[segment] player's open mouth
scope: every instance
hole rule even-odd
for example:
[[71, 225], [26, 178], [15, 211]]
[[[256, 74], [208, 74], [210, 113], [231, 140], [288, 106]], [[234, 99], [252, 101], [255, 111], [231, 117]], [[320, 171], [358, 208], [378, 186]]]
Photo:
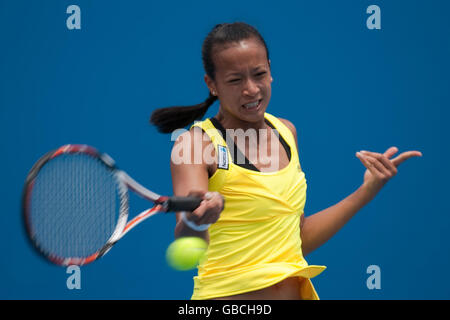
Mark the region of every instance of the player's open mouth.
[[242, 105], [246, 110], [253, 111], [258, 110], [261, 104], [262, 99], [254, 101], [253, 101], [249, 103]]

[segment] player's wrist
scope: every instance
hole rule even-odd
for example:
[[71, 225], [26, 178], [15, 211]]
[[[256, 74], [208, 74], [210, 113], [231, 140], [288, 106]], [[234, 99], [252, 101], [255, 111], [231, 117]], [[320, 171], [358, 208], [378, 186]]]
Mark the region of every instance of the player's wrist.
[[205, 231], [209, 228], [211, 224], [203, 224], [199, 225], [192, 221], [188, 220], [188, 219], [186, 216], [186, 212], [182, 211], [181, 214], [181, 218], [185, 225], [186, 225], [191, 229], [195, 231]]

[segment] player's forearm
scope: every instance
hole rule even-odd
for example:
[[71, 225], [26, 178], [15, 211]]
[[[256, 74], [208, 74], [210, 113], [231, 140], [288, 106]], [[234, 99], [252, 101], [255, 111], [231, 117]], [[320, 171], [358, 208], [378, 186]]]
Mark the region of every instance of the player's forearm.
[[302, 251], [305, 256], [325, 243], [343, 227], [357, 212], [375, 197], [376, 193], [372, 192], [363, 185], [353, 193], [338, 203], [326, 209], [305, 218], [301, 229], [302, 247]]

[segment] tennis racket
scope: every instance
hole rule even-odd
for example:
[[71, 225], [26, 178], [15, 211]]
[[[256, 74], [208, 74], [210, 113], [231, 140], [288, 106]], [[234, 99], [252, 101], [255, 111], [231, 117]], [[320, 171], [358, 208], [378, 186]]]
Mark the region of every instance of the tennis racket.
[[[58, 265], [83, 265], [93, 262], [107, 253], [115, 243], [139, 223], [160, 212], [192, 211], [199, 206], [201, 199], [194, 197], [171, 197], [158, 195], [139, 184], [123, 171], [117, 168], [113, 159], [105, 153], [101, 153], [94, 148], [86, 145], [73, 145], [69, 144], [47, 153], [36, 162], [27, 176], [23, 191], [22, 208], [26, 233], [34, 248], [46, 259]], [[129, 190], [154, 203], [153, 207], [142, 212], [128, 222], [129, 208]]]

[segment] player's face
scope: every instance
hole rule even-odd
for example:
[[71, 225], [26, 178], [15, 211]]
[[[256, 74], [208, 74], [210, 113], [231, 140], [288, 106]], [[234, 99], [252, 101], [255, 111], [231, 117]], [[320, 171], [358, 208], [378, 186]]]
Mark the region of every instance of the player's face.
[[221, 113], [225, 116], [238, 120], [246, 122], [254, 123], [263, 121], [265, 112], [271, 96], [271, 83], [272, 81], [269, 63], [264, 46], [258, 40], [250, 38], [221, 48], [215, 51], [213, 59], [215, 66], [215, 80], [205, 79], [208, 85], [212, 91], [216, 91], [220, 102]]

